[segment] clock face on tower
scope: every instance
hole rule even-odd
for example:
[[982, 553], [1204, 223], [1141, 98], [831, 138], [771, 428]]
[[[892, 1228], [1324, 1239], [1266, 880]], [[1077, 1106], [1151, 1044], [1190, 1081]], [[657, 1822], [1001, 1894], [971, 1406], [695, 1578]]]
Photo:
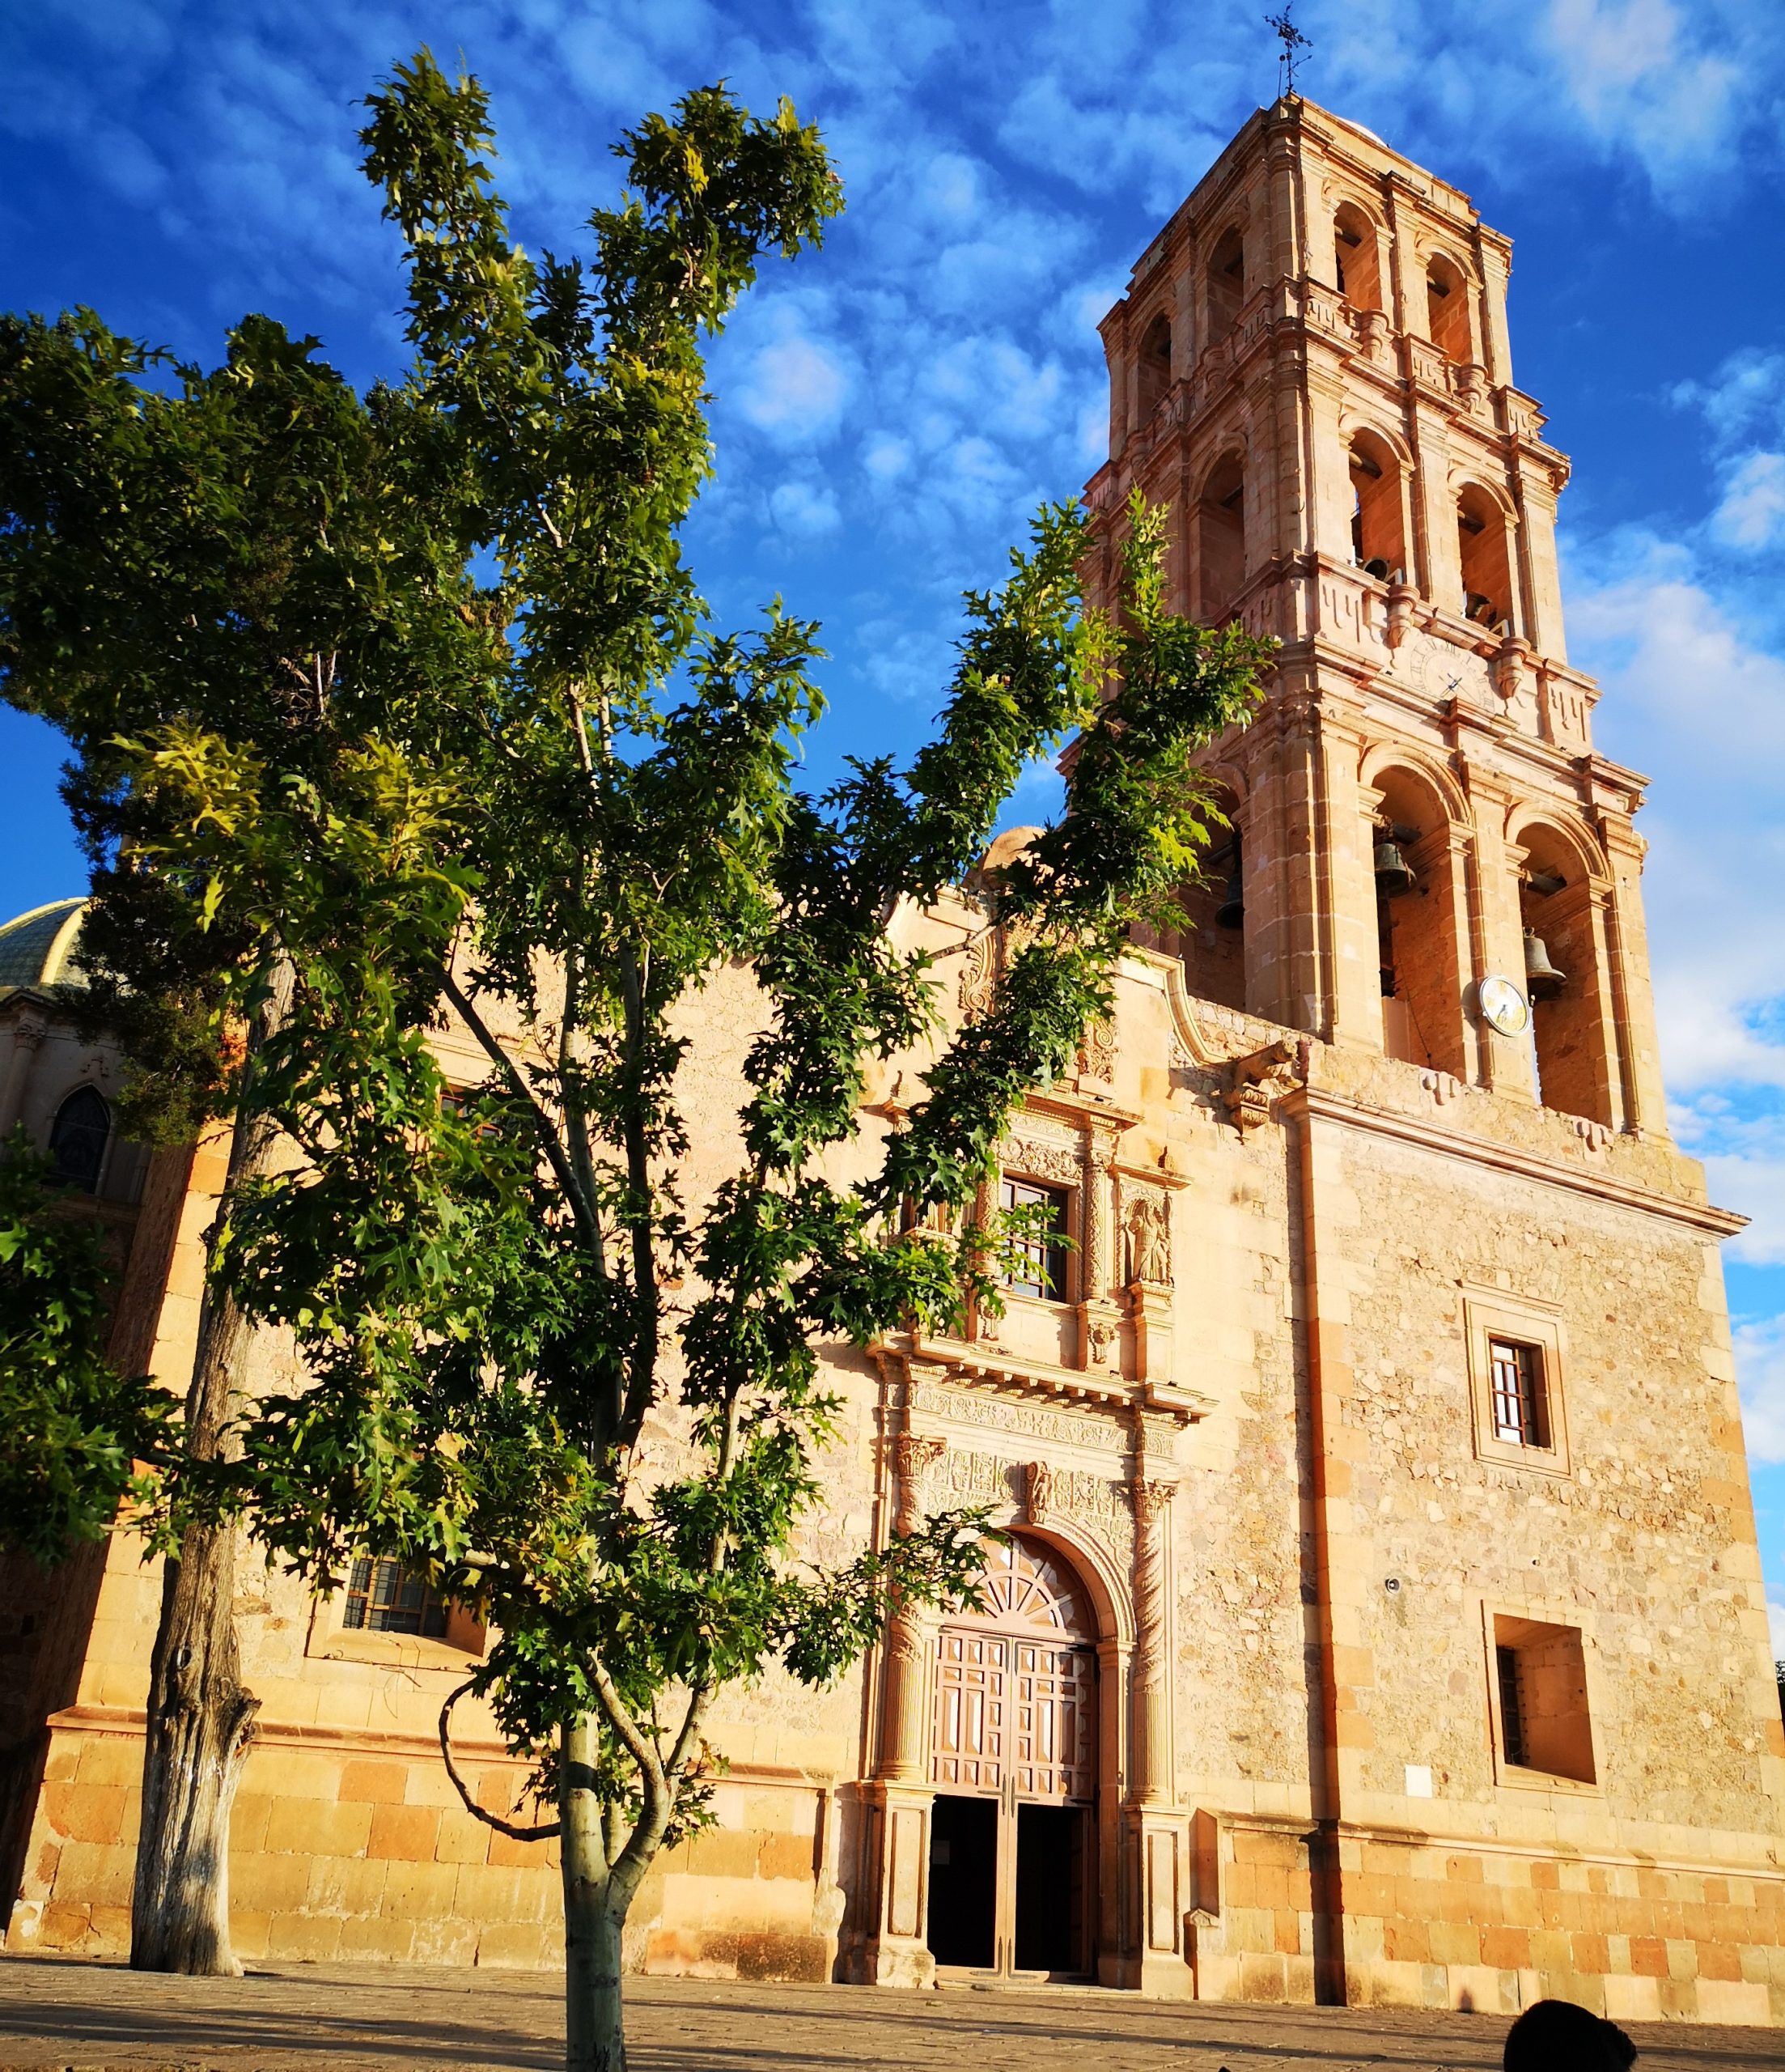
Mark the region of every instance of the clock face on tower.
[[1477, 991], [1478, 1009], [1483, 1019], [1498, 1033], [1511, 1038], [1523, 1034], [1529, 1025], [1530, 1013], [1525, 996], [1512, 981], [1501, 974], [1490, 974], [1480, 980]]

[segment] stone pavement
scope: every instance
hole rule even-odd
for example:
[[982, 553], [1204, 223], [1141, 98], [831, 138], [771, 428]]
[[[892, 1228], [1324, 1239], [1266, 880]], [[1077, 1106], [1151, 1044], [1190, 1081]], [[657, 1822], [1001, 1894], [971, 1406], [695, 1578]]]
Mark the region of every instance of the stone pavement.
[[[801, 2072], [889, 2066], [979, 2072], [1041, 2072], [1092, 2061], [1099, 2072], [1310, 2072], [1324, 2066], [1335, 2072], [1489, 2072], [1499, 2066], [1506, 2020], [1480, 2015], [1175, 2005], [1088, 1990], [914, 1993], [649, 1978], [628, 1981], [633, 2072]], [[259, 1966], [241, 1981], [193, 1981], [133, 1973], [117, 1964], [0, 1955], [0, 2072], [380, 2072], [396, 2066], [447, 2072], [480, 2066], [549, 2072], [561, 2061], [562, 2014], [558, 1974], [403, 1967]], [[1785, 2032], [1673, 2025], [1632, 2027], [1642, 2049], [1639, 2072], [1734, 2072], [1785, 2066]]]

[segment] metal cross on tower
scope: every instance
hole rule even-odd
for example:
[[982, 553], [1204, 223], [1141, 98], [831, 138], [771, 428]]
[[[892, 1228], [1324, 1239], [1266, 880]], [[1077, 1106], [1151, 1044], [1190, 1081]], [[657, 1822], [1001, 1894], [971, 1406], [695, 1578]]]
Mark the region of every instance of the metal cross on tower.
[[1295, 76], [1300, 52], [1311, 48], [1310, 40], [1295, 26], [1291, 18], [1291, 0], [1287, 0], [1280, 15], [1266, 17], [1266, 23], [1273, 28], [1283, 46], [1279, 58], [1279, 96], [1294, 94]]

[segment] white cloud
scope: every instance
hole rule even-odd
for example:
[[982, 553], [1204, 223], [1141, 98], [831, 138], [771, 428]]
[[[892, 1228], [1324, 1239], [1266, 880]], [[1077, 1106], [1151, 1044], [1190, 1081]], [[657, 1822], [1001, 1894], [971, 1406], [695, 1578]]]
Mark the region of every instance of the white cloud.
[[1774, 452], [1753, 452], [1744, 456], [1730, 472], [1711, 525], [1719, 540], [1743, 551], [1755, 552], [1785, 542], [1785, 454]]
[[1785, 1463], [1785, 1318], [1773, 1317], [1737, 1323], [1734, 1335], [1745, 1437], [1750, 1462], [1762, 1464]]
[[1785, 1603], [1769, 1595], [1766, 1607], [1769, 1618], [1770, 1650], [1775, 1662], [1785, 1658]]
[[770, 507], [772, 516], [783, 532], [799, 537], [817, 537], [837, 531], [842, 520], [836, 499], [829, 490], [797, 479], [779, 485], [770, 495]]
[[806, 334], [790, 323], [782, 333], [759, 348], [748, 362], [741, 379], [728, 392], [728, 400], [751, 424], [784, 445], [820, 444], [837, 427], [853, 385], [847, 361], [839, 348]]

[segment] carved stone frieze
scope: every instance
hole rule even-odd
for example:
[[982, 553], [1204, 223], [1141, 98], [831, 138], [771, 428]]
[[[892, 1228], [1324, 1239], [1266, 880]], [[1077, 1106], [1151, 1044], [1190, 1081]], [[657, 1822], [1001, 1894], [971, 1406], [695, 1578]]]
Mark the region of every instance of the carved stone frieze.
[[961, 1389], [922, 1381], [911, 1384], [907, 1398], [909, 1413], [1024, 1439], [1103, 1454], [1126, 1455], [1131, 1443], [1127, 1425], [1111, 1417], [1089, 1416], [995, 1395], [982, 1389]]
[[1076, 1143], [1049, 1141], [1027, 1134], [1005, 1139], [999, 1147], [999, 1160], [1003, 1168], [1068, 1187], [1077, 1187], [1082, 1178], [1082, 1153]]

